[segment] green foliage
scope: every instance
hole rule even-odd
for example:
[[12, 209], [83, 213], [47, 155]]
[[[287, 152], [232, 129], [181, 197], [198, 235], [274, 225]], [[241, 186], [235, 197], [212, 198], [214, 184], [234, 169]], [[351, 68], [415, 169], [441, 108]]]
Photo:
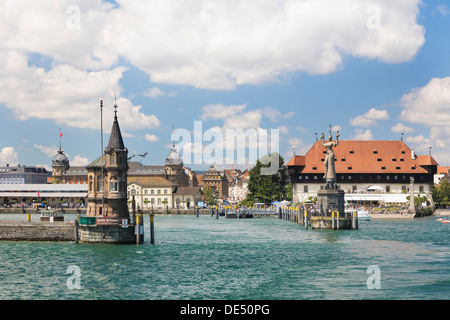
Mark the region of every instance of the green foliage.
[[217, 205], [217, 201], [215, 197], [218, 196], [214, 194], [214, 192], [210, 186], [205, 186], [203, 190], [205, 200], [210, 206], [213, 205]]
[[[243, 202], [247, 203], [252, 202], [264, 203], [268, 205], [273, 201], [277, 200], [280, 201], [288, 199], [292, 199], [292, 185], [286, 185], [287, 175], [287, 169], [284, 165], [284, 160], [277, 152], [258, 160], [255, 166], [250, 170], [249, 174], [248, 193], [246, 198]], [[269, 168], [271, 165], [270, 158], [278, 156], [279, 162], [278, 170], [275, 174], [267, 175], [261, 174], [261, 168]]]
[[432, 192], [433, 199], [437, 205], [447, 206], [450, 205], [450, 184], [448, 180], [447, 179], [443, 179], [437, 187], [433, 187]]
[[[421, 203], [426, 203], [428, 202], [428, 198], [425, 196], [415, 196], [414, 199], [414, 205], [415, 207], [419, 207], [423, 204]], [[405, 198], [409, 201], [410, 200], [410, 196], [408, 196]]]

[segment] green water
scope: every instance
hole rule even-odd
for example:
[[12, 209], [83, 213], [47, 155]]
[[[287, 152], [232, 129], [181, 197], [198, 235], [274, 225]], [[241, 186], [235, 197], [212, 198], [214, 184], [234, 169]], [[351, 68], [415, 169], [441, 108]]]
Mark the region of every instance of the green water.
[[[368, 299], [428, 299], [450, 299], [450, 225], [439, 222], [434, 217], [408, 220], [382, 220], [360, 221], [358, 230], [305, 230], [296, 223], [272, 218], [252, 219], [227, 219], [208, 216], [163, 216], [155, 216], [155, 246], [149, 243], [149, 217], [145, 217], [145, 245], [92, 245], [69, 243], [23, 242], [0, 242], [0, 299], [65, 300], [179, 300], [214, 299], [229, 300]], [[72, 274], [66, 272], [71, 265], [79, 268], [79, 288], [69, 288]], [[366, 273], [371, 265], [378, 268], [378, 287], [370, 289], [367, 282], [372, 273]], [[0, 220], [24, 220], [24, 215], [0, 215]], [[76, 217], [68, 215], [65, 220], [72, 220]]]

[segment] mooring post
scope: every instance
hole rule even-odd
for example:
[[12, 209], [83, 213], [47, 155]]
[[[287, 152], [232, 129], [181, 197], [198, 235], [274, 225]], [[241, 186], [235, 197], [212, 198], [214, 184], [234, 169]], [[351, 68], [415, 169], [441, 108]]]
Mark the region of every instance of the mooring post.
[[136, 221], [136, 206], [135, 197], [133, 194], [132, 199], [132, 213], [134, 221]]
[[351, 213], [351, 229], [354, 230], [355, 230], [355, 216], [353, 210]]
[[27, 217], [27, 222], [31, 222], [31, 216], [28, 212]]
[[136, 233], [136, 244], [140, 244], [140, 217], [138, 214], [136, 217], [136, 225], [135, 229]]
[[305, 214], [304, 218], [305, 222], [304, 220], [305, 228], [306, 229], [308, 229], [308, 220], [307, 218], [308, 214], [306, 208], [305, 210]]
[[335, 213], [333, 209], [332, 214], [332, 220], [331, 218], [332, 222], [331, 220], [332, 224], [332, 230], [335, 230]]
[[76, 219], [75, 218], [74, 227], [74, 235], [75, 243], [78, 243], [78, 215]]
[[219, 212], [217, 211], [219, 211], [217, 207], [216, 208], [216, 213], [215, 211], [216, 217], [217, 220], [219, 217]]
[[336, 230], [339, 230], [339, 211], [337, 211], [337, 217]]
[[150, 214], [150, 243], [152, 244], [156, 243], [154, 241], [154, 215], [152, 214]]
[[198, 219], [199, 215], [199, 209], [196, 205], [196, 210], [195, 208], [196, 212], [196, 216]]

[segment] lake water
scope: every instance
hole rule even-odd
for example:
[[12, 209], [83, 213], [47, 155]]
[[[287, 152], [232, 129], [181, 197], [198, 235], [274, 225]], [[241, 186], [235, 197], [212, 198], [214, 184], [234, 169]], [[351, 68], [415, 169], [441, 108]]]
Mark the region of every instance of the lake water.
[[[145, 243], [141, 245], [93, 245], [70, 243], [20, 242], [0, 242], [0, 300], [26, 299], [31, 300], [195, 300], [213, 299], [230, 300], [301, 300], [310, 299], [329, 300], [352, 299], [376, 300], [418, 299], [437, 300], [450, 298], [450, 225], [436, 221], [435, 217], [405, 220], [376, 220], [359, 222], [359, 230], [305, 230], [300, 224], [275, 218], [247, 219], [220, 219], [206, 215], [157, 215], [155, 219], [155, 245], [150, 245], [149, 216], [144, 216]], [[0, 220], [26, 220], [25, 215], [0, 215]], [[74, 220], [76, 215], [67, 215], [66, 220]]]

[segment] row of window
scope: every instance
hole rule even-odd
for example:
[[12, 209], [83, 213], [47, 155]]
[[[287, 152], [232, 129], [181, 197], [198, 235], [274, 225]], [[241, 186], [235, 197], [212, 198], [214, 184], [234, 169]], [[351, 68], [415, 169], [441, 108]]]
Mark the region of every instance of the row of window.
[[[161, 189], [157, 189], [157, 190], [156, 194], [154, 189], [151, 189], [149, 194], [148, 190], [149, 191], [148, 189], [144, 189], [144, 195], [152, 194], [150, 195], [158, 194], [158, 195], [162, 194]], [[137, 191], [134, 189], [130, 190], [132, 191], [128, 191], [128, 195], [138, 195]], [[164, 189], [163, 192], [164, 194], [168, 194], [168, 189]]]
[[[304, 185], [303, 187], [303, 191], [304, 193], [308, 193], [309, 191], [309, 187], [308, 185]], [[386, 193], [389, 193], [391, 190], [390, 186], [387, 186], [385, 187]], [[402, 191], [409, 191], [409, 187], [408, 189], [407, 186], [402, 186]], [[352, 191], [357, 191], [358, 189], [356, 185], [353, 185], [352, 187]], [[424, 186], [419, 186], [419, 192], [424, 192]], [[323, 189], [324, 187], [325, 186], [320, 186], [320, 189]]]
[[[373, 177], [377, 180], [391, 180], [391, 176], [389, 175], [384, 176], [380, 175], [373, 175], [373, 176], [369, 176], [369, 180], [373, 179], [371, 178]], [[305, 176], [300, 175], [298, 178], [300, 179], [298, 180], [310, 180], [310, 179], [314, 180], [318, 180], [319, 176], [315, 175], [313, 176], [303, 175]], [[409, 178], [405, 175], [397, 176], [399, 175], [393, 175], [392, 177], [394, 181], [401, 180], [408, 180]], [[341, 179], [339, 180], [358, 180], [353, 178], [356, 178], [350, 175], [346, 176], [345, 175], [341, 175], [337, 177]], [[424, 176], [420, 175], [418, 180], [423, 181], [424, 180]], [[365, 176], [359, 175], [359, 180], [363, 180]]]
[[[109, 182], [109, 188], [110, 192], [122, 192], [122, 190], [126, 190], [126, 182], [120, 182], [113, 180]], [[100, 176], [97, 179], [97, 192], [103, 192], [104, 190], [104, 185], [103, 178], [104, 177]], [[93, 192], [93, 184], [92, 177], [89, 177], [89, 192]]]
[[164, 203], [167, 204], [169, 203], [168, 198], [163, 198], [165, 199], [160, 198], [154, 199], [156, 198], [152, 198], [150, 199], [146, 198], [145, 200], [144, 198], [144, 203], [147, 204], [152, 204], [152, 205], [156, 204], [160, 205]]
[[[374, 154], [378, 154], [378, 150], [372, 150], [373, 155]], [[349, 150], [349, 154], [354, 154], [354, 150]], [[402, 154], [406, 154], [406, 151], [402, 150], [401, 153]], [[326, 149], [324, 152], [323, 150], [323, 154], [326, 154], [327, 153]]]

